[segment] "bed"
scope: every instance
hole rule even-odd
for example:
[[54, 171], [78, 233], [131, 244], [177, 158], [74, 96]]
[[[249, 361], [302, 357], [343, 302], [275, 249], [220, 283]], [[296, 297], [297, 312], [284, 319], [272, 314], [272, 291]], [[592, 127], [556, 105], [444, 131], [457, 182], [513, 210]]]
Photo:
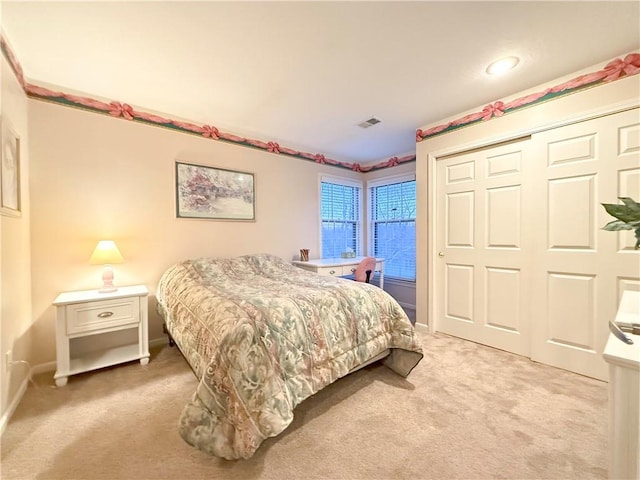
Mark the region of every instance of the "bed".
[[184, 408], [179, 419], [179, 433], [187, 443], [207, 453], [227, 459], [250, 458], [266, 438], [278, 435], [291, 423], [295, 406], [324, 387], [362, 366], [382, 357], [384, 364], [398, 374], [406, 377], [422, 358], [422, 347], [406, 314], [392, 297], [374, 285], [320, 275], [297, 268], [278, 257], [267, 253], [231, 258], [203, 258], [184, 261], [169, 267], [160, 278], [157, 290], [157, 308], [165, 322], [165, 328], [186, 359], [200, 382], [192, 399]]

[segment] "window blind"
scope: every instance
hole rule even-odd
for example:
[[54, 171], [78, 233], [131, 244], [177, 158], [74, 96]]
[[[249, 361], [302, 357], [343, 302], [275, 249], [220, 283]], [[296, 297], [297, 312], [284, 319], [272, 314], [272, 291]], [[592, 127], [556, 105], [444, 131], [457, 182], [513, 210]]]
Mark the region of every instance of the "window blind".
[[321, 185], [321, 231], [322, 257], [326, 258], [335, 257], [340, 257], [342, 253], [350, 249], [360, 255], [361, 250], [361, 223], [360, 218], [361, 204], [361, 187], [322, 180]]
[[377, 184], [369, 188], [370, 207], [371, 239], [370, 243], [373, 247], [373, 255], [385, 258], [385, 275], [407, 280], [415, 280], [416, 274], [416, 183], [414, 179], [385, 184]]

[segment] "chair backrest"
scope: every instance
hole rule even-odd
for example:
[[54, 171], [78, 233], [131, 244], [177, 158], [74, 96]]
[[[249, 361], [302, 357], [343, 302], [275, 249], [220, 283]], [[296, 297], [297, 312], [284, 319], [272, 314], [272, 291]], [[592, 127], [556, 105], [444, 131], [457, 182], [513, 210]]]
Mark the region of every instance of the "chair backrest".
[[373, 277], [375, 272], [376, 259], [373, 257], [364, 257], [357, 266], [354, 273], [354, 277], [356, 281], [369, 283]]

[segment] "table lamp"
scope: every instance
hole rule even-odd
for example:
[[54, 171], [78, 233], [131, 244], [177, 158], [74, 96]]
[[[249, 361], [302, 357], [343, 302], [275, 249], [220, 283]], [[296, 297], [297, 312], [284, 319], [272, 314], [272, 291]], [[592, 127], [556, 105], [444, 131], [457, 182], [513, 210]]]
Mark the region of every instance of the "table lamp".
[[103, 276], [102, 274], [103, 285], [99, 292], [104, 293], [113, 292], [117, 290], [113, 283], [114, 274], [110, 264], [122, 263], [124, 260], [114, 241], [110, 240], [103, 240], [99, 241], [88, 262], [93, 265], [98, 264], [104, 265]]

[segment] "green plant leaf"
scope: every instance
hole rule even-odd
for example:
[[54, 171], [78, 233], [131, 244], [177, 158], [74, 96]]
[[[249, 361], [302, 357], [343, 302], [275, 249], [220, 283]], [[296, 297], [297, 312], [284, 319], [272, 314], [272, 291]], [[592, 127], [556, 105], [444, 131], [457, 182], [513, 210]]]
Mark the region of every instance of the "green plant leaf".
[[640, 203], [634, 201], [632, 198], [628, 197], [619, 197], [619, 201], [620, 200], [628, 207], [633, 211], [638, 212], [640, 213]]
[[612, 216], [626, 223], [637, 221], [640, 221], [640, 210], [636, 211], [626, 205], [612, 204], [602, 204], [606, 211]]
[[636, 202], [631, 197], [618, 197], [621, 202], [625, 205], [613, 204], [601, 204], [609, 214], [617, 219], [607, 224], [601, 229], [611, 231], [634, 230], [636, 240], [635, 247], [636, 250], [640, 249], [640, 203]]
[[635, 227], [627, 223], [620, 220], [615, 220], [610, 222], [603, 227], [602, 228], [603, 230], [612, 231], [630, 230], [634, 230]]

